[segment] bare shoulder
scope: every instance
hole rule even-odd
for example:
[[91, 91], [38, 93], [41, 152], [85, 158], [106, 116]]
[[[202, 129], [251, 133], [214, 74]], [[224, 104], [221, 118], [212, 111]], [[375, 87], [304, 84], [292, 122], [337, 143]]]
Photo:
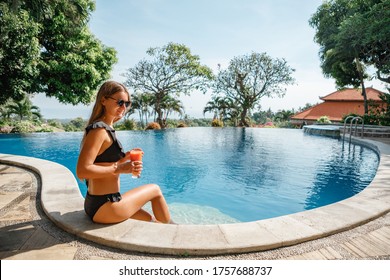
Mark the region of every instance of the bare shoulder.
[[107, 132], [104, 128], [96, 128], [91, 130], [90, 130], [88, 134], [85, 136], [84, 145], [88, 147], [95, 146], [101, 147], [105, 142], [111, 142], [111, 140]]
[[105, 128], [97, 128], [90, 130], [88, 134], [87, 133], [86, 138], [99, 138], [108, 139], [109, 137], [109, 136]]

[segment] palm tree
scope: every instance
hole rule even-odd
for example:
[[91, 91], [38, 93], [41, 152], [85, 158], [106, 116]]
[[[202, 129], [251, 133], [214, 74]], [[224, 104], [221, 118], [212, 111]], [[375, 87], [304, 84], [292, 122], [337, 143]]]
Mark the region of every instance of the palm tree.
[[8, 121], [10, 118], [10, 113], [7, 107], [6, 107], [7, 105], [3, 106], [0, 106], [0, 116], [2, 120]]
[[294, 116], [294, 111], [288, 110], [282, 110], [277, 112], [274, 119], [280, 121], [288, 121], [293, 114]]
[[10, 116], [13, 115], [19, 116], [18, 117], [20, 121], [24, 119], [24, 118], [29, 120], [34, 119], [40, 119], [43, 117], [41, 116], [39, 107], [33, 105], [31, 101], [30, 101], [28, 97], [25, 97], [23, 100], [8, 104], [6, 107]]
[[213, 112], [214, 114], [213, 119], [217, 119], [219, 114], [218, 104], [217, 103], [214, 97], [212, 100], [207, 103], [205, 109], [204, 107], [203, 114], [204, 114], [208, 112]]
[[209, 101], [203, 111], [204, 115], [207, 112], [214, 112], [214, 116], [213, 119], [218, 119], [222, 121], [223, 123], [227, 120], [232, 120], [234, 124], [235, 123], [236, 123], [235, 119], [239, 113], [239, 109], [231, 98], [218, 96], [214, 96], [211, 101]]
[[150, 111], [153, 105], [154, 101], [154, 95], [149, 93], [137, 93], [132, 96], [132, 110], [127, 114], [132, 114], [137, 109], [139, 114], [141, 125], [144, 129], [146, 123], [148, 123], [148, 116], [150, 116]]
[[184, 115], [184, 106], [181, 101], [172, 97], [168, 95], [164, 97], [161, 104], [161, 108], [163, 112], [163, 118], [162, 120], [165, 126], [166, 126], [167, 119], [169, 114], [173, 112], [175, 112], [179, 114], [180, 116]]
[[236, 105], [232, 99], [229, 99], [228, 104], [229, 104], [229, 108], [227, 112], [227, 115], [226, 120], [230, 120], [231, 123], [236, 127], [238, 124], [240, 117], [240, 108]]

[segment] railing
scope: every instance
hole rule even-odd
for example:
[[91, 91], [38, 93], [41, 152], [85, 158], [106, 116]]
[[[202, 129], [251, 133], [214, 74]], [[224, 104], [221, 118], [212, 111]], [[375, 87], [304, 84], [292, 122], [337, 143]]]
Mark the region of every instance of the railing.
[[346, 118], [344, 122], [343, 133], [343, 141], [345, 140], [346, 126], [348, 120], [352, 118], [350, 125], [349, 132], [350, 134], [349, 139], [349, 143], [351, 143], [352, 129], [353, 124], [355, 121], [355, 125], [354, 136], [358, 135], [357, 134], [357, 129], [358, 121], [360, 120], [362, 124], [361, 137], [362, 139], [364, 136], [364, 121], [361, 117], [357, 116], [350, 116]]

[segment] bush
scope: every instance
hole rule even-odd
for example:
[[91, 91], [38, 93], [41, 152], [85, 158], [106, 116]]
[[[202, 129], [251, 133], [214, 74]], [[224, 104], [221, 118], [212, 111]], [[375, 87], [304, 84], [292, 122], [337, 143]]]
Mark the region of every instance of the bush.
[[138, 128], [136, 121], [133, 119], [127, 119], [122, 122], [117, 124], [114, 126], [116, 130], [137, 130]]
[[211, 126], [214, 127], [222, 127], [224, 126], [222, 121], [218, 119], [213, 119], [211, 123]]
[[54, 129], [52, 127], [45, 125], [43, 125], [41, 126], [37, 128], [36, 128], [35, 132], [54, 132]]
[[184, 122], [180, 122], [177, 126], [177, 128], [184, 128], [188, 126], [184, 123]]
[[328, 116], [321, 116], [318, 120], [317, 118], [317, 123], [326, 124], [330, 124], [331, 122]]
[[53, 119], [51, 119], [47, 121], [48, 125], [49, 125], [56, 128], [61, 129], [63, 129], [63, 126], [61, 122], [57, 120]]
[[150, 123], [146, 126], [145, 130], [157, 130], [161, 129], [161, 126], [156, 122], [152, 122]]
[[7, 134], [12, 132], [13, 128], [13, 127], [7, 124], [8, 125], [1, 125], [0, 129], [0, 133], [4, 133]]
[[[364, 120], [364, 124], [369, 125], [375, 125], [390, 126], [390, 116], [388, 116], [385, 114], [369, 114], [365, 115], [349, 114], [350, 115], [345, 115], [342, 120], [343, 124], [345, 120], [345, 119], [350, 116], [355, 117], [360, 117]], [[350, 124], [353, 118], [351, 118], [346, 122], [349, 124]], [[361, 122], [359, 119], [358, 123], [360, 124]]]
[[16, 121], [12, 130], [12, 133], [28, 133], [35, 132], [36, 130], [35, 126], [29, 121], [18, 121], [17, 123]]
[[341, 122], [344, 123], [347, 118], [350, 117], [352, 117], [348, 119], [347, 124], [350, 124], [353, 118], [353, 117], [357, 117], [360, 116], [354, 113], [349, 113], [351, 114], [344, 115], [342, 118]]
[[72, 120], [68, 123], [64, 124], [63, 126], [66, 132], [81, 131], [83, 131], [86, 125], [87, 121], [84, 120], [80, 117], [77, 118]]

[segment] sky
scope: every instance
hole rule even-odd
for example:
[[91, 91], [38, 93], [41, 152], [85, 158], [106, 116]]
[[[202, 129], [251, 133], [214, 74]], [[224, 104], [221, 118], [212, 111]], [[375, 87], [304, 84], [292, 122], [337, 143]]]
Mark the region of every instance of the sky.
[[[320, 102], [319, 98], [335, 91], [335, 80], [324, 77], [320, 67], [319, 52], [320, 46], [314, 42], [315, 31], [307, 22], [321, 4], [323, 0], [301, 0], [297, 1], [285, 0], [97, 0], [95, 10], [88, 25], [93, 34], [105, 45], [116, 49], [118, 60], [111, 73], [111, 79], [121, 82], [125, 82], [124, 72], [133, 67], [142, 59], [147, 58], [146, 52], [149, 47], [161, 47], [171, 42], [183, 44], [190, 48], [191, 53], [199, 56], [202, 64], [211, 68], [216, 75], [218, 63], [224, 69], [234, 57], [249, 54], [253, 52], [266, 53], [273, 58], [284, 58], [290, 67], [295, 69], [293, 76], [296, 81], [294, 85], [288, 86], [284, 98], [262, 98], [260, 102], [262, 110], [272, 109], [272, 111], [297, 109], [304, 106], [308, 103], [313, 104]], [[41, 93], [32, 98], [34, 105], [39, 106], [44, 119], [70, 119], [78, 117], [89, 118], [92, 106], [79, 105], [75, 106], [62, 104], [52, 98], [47, 98]], [[181, 96], [186, 115], [195, 118], [210, 117], [210, 114], [203, 115], [203, 109], [211, 98], [211, 90], [205, 94], [194, 92], [189, 96]], [[373, 86], [380, 90], [384, 90], [383, 84], [376, 80], [367, 82], [365, 86]]]

